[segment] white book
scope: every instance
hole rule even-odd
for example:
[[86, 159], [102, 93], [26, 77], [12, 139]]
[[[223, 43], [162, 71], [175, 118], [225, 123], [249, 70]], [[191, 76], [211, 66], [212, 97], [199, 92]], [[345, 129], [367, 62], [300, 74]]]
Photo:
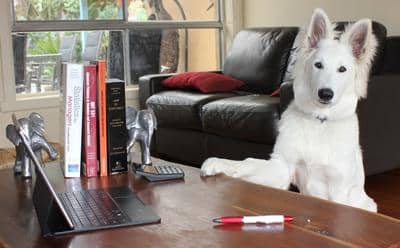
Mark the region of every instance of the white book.
[[84, 81], [83, 64], [78, 64], [67, 63], [62, 66], [61, 94], [62, 103], [60, 104], [61, 114], [61, 126], [63, 126], [62, 131], [60, 136], [62, 140], [61, 143], [63, 146], [63, 155], [61, 159], [65, 177], [80, 177], [81, 173], [81, 154], [82, 132], [83, 99], [83, 83]]

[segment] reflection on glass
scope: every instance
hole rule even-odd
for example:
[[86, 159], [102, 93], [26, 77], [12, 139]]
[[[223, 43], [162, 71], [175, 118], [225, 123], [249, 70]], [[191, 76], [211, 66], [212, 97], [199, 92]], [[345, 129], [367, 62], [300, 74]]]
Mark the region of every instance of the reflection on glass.
[[122, 19], [122, 0], [14, 0], [14, 7], [15, 17], [17, 21], [29, 21], [36, 20], [34, 21], [57, 20], [89, 20], [112, 19]]
[[[39, 93], [59, 90], [61, 62], [72, 62], [95, 61], [104, 58], [107, 62], [108, 78], [114, 78], [125, 79], [124, 74], [123, 31], [87, 31], [85, 32], [38, 32], [13, 34], [13, 44], [16, 90], [18, 94], [31, 93]], [[147, 74], [170, 73], [188, 71], [207, 71], [219, 69], [219, 52], [218, 29], [144, 29], [138, 30], [129, 30], [129, 52], [131, 81], [126, 84], [137, 84], [140, 77]]]
[[283, 232], [284, 230], [284, 225], [285, 224], [282, 223], [278, 224], [222, 224], [214, 225], [213, 228], [221, 230], [227, 231], [254, 232], [261, 232], [276, 233]]
[[[15, 17], [17, 21], [24, 21], [67, 20], [96, 20], [107, 19], [111, 20], [118, 19], [123, 19], [123, 7], [122, 0], [14, 0], [14, 7]], [[165, 20], [217, 20], [216, 0], [126, 0], [128, 11], [128, 21]]]
[[[131, 84], [136, 84], [141, 76], [149, 74], [167, 73], [171, 73], [187, 71], [204, 71], [215, 70], [219, 68], [219, 58], [218, 29], [149, 29], [145, 30], [130, 30], [129, 37], [130, 41], [129, 46]], [[110, 48], [111, 59], [115, 55], [121, 57]], [[110, 35], [116, 40], [122, 39], [116, 35]], [[118, 61], [115, 57], [112, 61]]]
[[128, 21], [145, 21], [158, 20], [162, 21], [175, 20], [216, 20], [217, 15], [216, 6], [216, 0], [127, 0], [128, 8]]
[[[23, 33], [13, 34], [13, 41], [14, 63], [16, 89], [17, 93], [38, 93], [59, 90], [61, 63], [72, 62], [96, 61], [100, 59], [106, 59], [107, 62], [109, 57], [108, 51], [110, 44], [110, 31], [87, 31], [85, 32], [45, 32]], [[124, 79], [123, 69], [119, 74], [112, 75], [116, 78]], [[122, 54], [122, 45], [114, 48], [115, 52]], [[114, 32], [121, 33], [121, 31], [112, 31]]]

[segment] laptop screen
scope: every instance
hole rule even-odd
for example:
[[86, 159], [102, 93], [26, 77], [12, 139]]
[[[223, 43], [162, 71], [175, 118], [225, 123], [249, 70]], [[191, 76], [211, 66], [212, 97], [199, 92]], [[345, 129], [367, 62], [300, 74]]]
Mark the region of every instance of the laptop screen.
[[[18, 134], [27, 151], [29, 156], [33, 162], [35, 166], [36, 178], [37, 176], [33, 196], [33, 201], [38, 218], [41, 226], [45, 226], [48, 217], [51, 213], [48, 212], [52, 209], [54, 211], [60, 211], [60, 213], [54, 213], [62, 215], [70, 228], [73, 230], [74, 226], [72, 221], [57, 195], [57, 194], [51, 185], [43, 169], [30, 144], [29, 139], [20, 123], [17, 119], [14, 113], [12, 115], [12, 120]], [[55, 208], [52, 206], [54, 203], [57, 207]]]

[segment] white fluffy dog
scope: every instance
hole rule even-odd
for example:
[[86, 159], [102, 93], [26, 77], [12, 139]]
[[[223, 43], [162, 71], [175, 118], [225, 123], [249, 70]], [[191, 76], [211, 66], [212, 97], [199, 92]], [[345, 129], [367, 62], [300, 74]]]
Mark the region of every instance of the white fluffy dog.
[[250, 158], [243, 161], [235, 161], [224, 159], [210, 158], [204, 162], [201, 169], [203, 175], [209, 176], [221, 173], [255, 183], [283, 189], [288, 189], [290, 182], [297, 186], [302, 193], [372, 211], [377, 211], [377, 204], [364, 192], [364, 174], [361, 150], [359, 144], [359, 131], [356, 110], [358, 99], [366, 97], [369, 72], [377, 43], [372, 31], [372, 25], [370, 20], [366, 19], [361, 20], [350, 26], [339, 38], [335, 36], [332, 25], [327, 16], [321, 9], [315, 9], [305, 39], [301, 46], [295, 67], [295, 77], [293, 85], [295, 95], [294, 100], [283, 114], [279, 124], [279, 132], [270, 161]]

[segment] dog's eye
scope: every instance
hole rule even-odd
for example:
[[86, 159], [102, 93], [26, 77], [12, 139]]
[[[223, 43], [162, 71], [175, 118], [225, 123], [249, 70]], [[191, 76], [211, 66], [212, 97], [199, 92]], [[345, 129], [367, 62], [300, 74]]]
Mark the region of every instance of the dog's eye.
[[346, 71], [347, 70], [346, 67], [342, 66], [340, 66], [338, 70], [338, 72], [342, 73]]
[[323, 66], [321, 62], [316, 62], [314, 65], [316, 68], [321, 69], [323, 68]]

